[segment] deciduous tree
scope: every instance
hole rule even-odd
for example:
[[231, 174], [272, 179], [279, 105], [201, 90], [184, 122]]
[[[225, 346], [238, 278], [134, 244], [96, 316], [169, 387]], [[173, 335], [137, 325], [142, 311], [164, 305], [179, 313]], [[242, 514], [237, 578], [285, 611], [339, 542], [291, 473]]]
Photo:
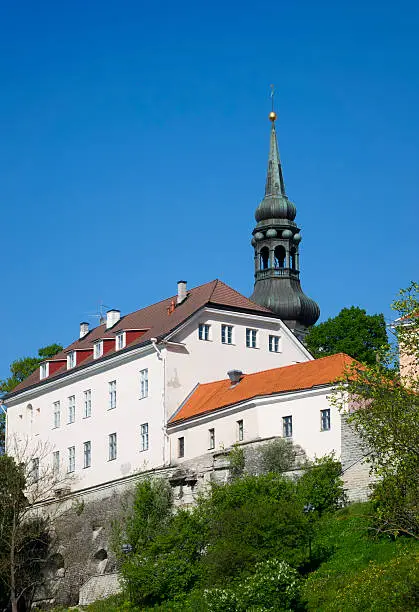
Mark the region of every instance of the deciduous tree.
[[11, 376], [6, 379], [0, 381], [0, 392], [10, 392], [21, 382], [36, 370], [41, 362], [52, 357], [62, 350], [62, 346], [58, 344], [54, 344], [38, 349], [38, 357], [26, 357], [13, 361], [10, 367]]

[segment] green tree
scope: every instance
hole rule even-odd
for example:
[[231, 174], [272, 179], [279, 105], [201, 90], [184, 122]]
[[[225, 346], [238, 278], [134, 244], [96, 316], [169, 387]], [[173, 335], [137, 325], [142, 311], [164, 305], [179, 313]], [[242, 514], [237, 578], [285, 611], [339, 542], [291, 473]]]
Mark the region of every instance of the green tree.
[[363, 363], [375, 364], [377, 352], [388, 345], [388, 341], [385, 322], [383, 314], [368, 315], [364, 309], [353, 306], [349, 308], [343, 308], [337, 316], [312, 327], [305, 338], [305, 343], [309, 351], [317, 358], [343, 352]]
[[[419, 427], [419, 386], [418, 381], [419, 357], [419, 284], [413, 283], [408, 289], [402, 290], [393, 307], [399, 316], [393, 329], [402, 351], [410, 360], [402, 375], [394, 365], [397, 356], [391, 351], [382, 353], [380, 361], [365, 366], [353, 365], [347, 373], [334, 400], [363, 442], [376, 481], [372, 488], [376, 511], [377, 526], [379, 530], [392, 532], [403, 531], [419, 537]], [[350, 397], [349, 410], [346, 401], [346, 397]]]
[[262, 470], [265, 474], [270, 472], [280, 474], [291, 470], [295, 463], [297, 451], [293, 444], [290, 440], [282, 438], [277, 438], [267, 443], [262, 445], [260, 451], [260, 461]]
[[307, 466], [304, 473], [297, 482], [297, 491], [303, 505], [307, 507], [310, 503], [314, 511], [318, 516], [322, 516], [326, 512], [332, 512], [343, 506], [346, 501], [346, 496], [344, 490], [344, 483], [341, 477], [342, 473], [342, 468], [340, 462], [336, 460], [333, 454], [316, 459], [313, 464]]
[[63, 347], [57, 343], [38, 349], [38, 357], [25, 357], [14, 361], [10, 366], [11, 377], [0, 381], [0, 392], [9, 393], [21, 382], [34, 372], [42, 361], [53, 357], [63, 349]]

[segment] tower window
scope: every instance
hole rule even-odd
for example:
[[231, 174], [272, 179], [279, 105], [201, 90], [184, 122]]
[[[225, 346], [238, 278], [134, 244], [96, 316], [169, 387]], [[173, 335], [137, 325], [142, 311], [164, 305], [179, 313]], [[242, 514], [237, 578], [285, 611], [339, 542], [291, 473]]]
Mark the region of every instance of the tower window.
[[246, 331], [246, 347], [249, 348], [257, 348], [257, 330], [249, 328], [247, 328]]
[[283, 437], [288, 437], [286, 438], [292, 437], [292, 416], [285, 416], [287, 417], [283, 417]]
[[269, 268], [269, 250], [266, 246], [261, 249], [260, 254], [260, 269], [264, 270]]
[[274, 254], [274, 260], [275, 268], [283, 268], [285, 267], [286, 257], [286, 253], [285, 248], [281, 245], [279, 245], [275, 247]]
[[208, 341], [210, 338], [210, 325], [201, 323], [199, 326], [198, 330], [199, 334], [199, 339], [202, 340]]
[[269, 351], [272, 352], [280, 352], [280, 336], [274, 335], [269, 335]]
[[232, 344], [232, 342], [233, 326], [222, 324], [221, 329], [221, 342], [224, 344]]

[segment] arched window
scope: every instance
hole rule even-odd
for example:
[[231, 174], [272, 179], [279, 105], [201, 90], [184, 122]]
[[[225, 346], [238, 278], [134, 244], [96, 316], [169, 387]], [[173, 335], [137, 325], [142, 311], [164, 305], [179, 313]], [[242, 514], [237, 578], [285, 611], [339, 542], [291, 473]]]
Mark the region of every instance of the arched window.
[[260, 254], [260, 270], [264, 270], [269, 268], [269, 250], [266, 246], [261, 249]]
[[290, 253], [290, 265], [291, 269], [296, 269], [296, 251], [295, 247], [292, 247]]
[[285, 248], [281, 245], [279, 245], [275, 247], [274, 254], [275, 268], [284, 268], [285, 266], [286, 254]]

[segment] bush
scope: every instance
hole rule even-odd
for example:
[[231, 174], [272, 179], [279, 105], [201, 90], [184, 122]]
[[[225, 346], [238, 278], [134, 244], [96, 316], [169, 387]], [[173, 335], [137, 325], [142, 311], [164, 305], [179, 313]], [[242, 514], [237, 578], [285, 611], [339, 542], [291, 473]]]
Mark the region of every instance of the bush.
[[265, 473], [282, 473], [290, 470], [294, 466], [296, 455], [296, 451], [291, 441], [283, 438], [278, 438], [268, 443], [263, 445], [260, 450], [260, 458], [262, 471]]
[[308, 467], [297, 483], [297, 491], [303, 505], [311, 504], [314, 508], [315, 512], [320, 516], [324, 513], [334, 511], [342, 507], [346, 501], [346, 497], [343, 486], [344, 484], [341, 476], [342, 470], [340, 462], [335, 460], [334, 455], [332, 454], [315, 460], [313, 464]]

